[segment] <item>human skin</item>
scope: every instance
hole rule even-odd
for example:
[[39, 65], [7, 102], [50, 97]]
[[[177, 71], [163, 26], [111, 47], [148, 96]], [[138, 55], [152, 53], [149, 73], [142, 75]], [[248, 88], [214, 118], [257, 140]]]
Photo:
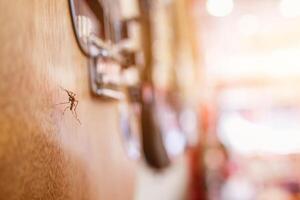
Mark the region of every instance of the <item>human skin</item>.
[[[136, 163], [128, 159], [125, 153], [118, 124], [118, 118], [117, 103], [102, 100], [92, 96], [89, 89], [87, 65], [87, 59], [80, 51], [76, 43], [72, 27], [67, 1], [35, 0], [26, 0], [7, 1], [1, 0], [0, 5], [0, 117], [0, 199], [12, 200], [17, 199], [29, 199], [58, 200], [79, 199], [96, 200], [133, 199]], [[54, 105], [58, 103], [68, 101], [68, 96], [60, 87], [67, 89], [75, 93], [78, 101], [77, 113], [81, 124], [75, 119], [70, 110], [63, 111], [66, 105]]]

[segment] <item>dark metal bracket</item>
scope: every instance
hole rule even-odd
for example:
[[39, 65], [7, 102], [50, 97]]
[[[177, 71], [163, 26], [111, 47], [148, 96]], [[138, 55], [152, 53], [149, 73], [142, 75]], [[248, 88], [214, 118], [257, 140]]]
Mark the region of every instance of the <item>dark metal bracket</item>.
[[[88, 60], [91, 90], [94, 95], [106, 98], [119, 100], [125, 97], [122, 89], [127, 83], [123, 81], [122, 74], [122, 70], [132, 66], [136, 64], [135, 58], [131, 58], [136, 56], [136, 51], [132, 47], [130, 38], [126, 36], [127, 25], [126, 21], [117, 20], [112, 18], [110, 13], [112, 9], [97, 0], [69, 0], [70, 10], [72, 18], [72, 22], [77, 42], [82, 52], [87, 56]], [[110, 66], [104, 64], [109, 62]]]

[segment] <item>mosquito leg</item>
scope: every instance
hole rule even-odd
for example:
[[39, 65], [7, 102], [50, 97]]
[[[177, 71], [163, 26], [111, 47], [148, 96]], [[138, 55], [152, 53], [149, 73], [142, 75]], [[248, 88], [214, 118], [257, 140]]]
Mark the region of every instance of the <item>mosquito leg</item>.
[[81, 122], [77, 116], [76, 112], [74, 111], [72, 112], [74, 117], [79, 123], [80, 125], [81, 123]]
[[72, 111], [73, 115], [80, 124], [81, 124], [81, 123], [77, 115], [76, 109], [78, 104], [78, 101], [75, 101], [74, 109]]
[[71, 95], [72, 96], [76, 96], [76, 94], [60, 86], [58, 87], [62, 88], [60, 89], [66, 92], [70, 98]]
[[60, 90], [67, 91], [66, 89], [60, 86], [58, 86], [62, 89]]
[[63, 114], [64, 116], [65, 111], [69, 108], [71, 107], [69, 106], [68, 106], [64, 109]]
[[72, 110], [72, 113], [74, 117], [79, 123], [80, 125], [81, 123], [81, 122], [77, 116], [77, 114], [75, 110]]
[[78, 100], [75, 100], [74, 105], [75, 103], [74, 108], [75, 109], [73, 109], [76, 114], [77, 117], [76, 108], [77, 110]]
[[69, 100], [68, 102], [64, 102], [55, 104], [53, 105], [58, 105], [67, 104], [71, 102]]

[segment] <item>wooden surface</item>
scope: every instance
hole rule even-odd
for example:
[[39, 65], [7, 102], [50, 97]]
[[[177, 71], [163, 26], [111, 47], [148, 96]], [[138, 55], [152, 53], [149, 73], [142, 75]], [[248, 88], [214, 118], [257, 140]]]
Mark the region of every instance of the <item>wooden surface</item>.
[[[60, 1], [44, 0], [20, 0], [10, 1], [0, 0], [0, 142], [0, 199], [10, 200], [15, 199], [28, 199], [59, 200], [78, 199], [97, 200], [132, 199], [134, 187], [136, 163], [128, 159], [123, 148], [118, 123], [117, 103], [105, 102], [91, 96], [89, 90], [87, 66], [87, 60], [80, 52], [75, 40], [70, 19], [67, 0]], [[69, 100], [66, 94], [59, 86], [63, 87], [76, 93], [79, 101], [77, 112], [82, 125], [79, 124], [69, 110], [63, 115], [64, 106], [54, 106], [54, 104]]]

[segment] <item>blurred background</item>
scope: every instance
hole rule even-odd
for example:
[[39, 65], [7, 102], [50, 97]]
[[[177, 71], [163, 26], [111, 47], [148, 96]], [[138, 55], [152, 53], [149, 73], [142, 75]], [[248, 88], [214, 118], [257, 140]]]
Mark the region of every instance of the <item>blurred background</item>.
[[[191, 2], [190, 13], [194, 18], [195, 28], [197, 32], [199, 68], [201, 69], [201, 78], [197, 84], [200, 94], [200, 122], [199, 145], [195, 153], [190, 155], [195, 172], [191, 174], [190, 190], [190, 199], [233, 200], [248, 200], [252, 199], [277, 200], [300, 199], [300, 183], [299, 170], [300, 158], [299, 154], [300, 146], [300, 101], [299, 97], [300, 65], [300, 1], [296, 0], [200, 0]], [[185, 181], [178, 172], [178, 179]]]

